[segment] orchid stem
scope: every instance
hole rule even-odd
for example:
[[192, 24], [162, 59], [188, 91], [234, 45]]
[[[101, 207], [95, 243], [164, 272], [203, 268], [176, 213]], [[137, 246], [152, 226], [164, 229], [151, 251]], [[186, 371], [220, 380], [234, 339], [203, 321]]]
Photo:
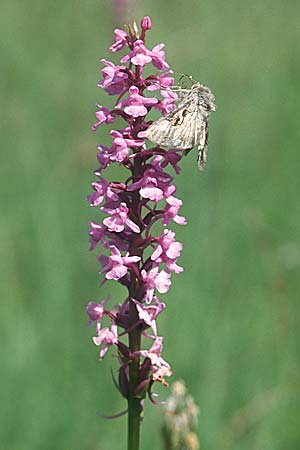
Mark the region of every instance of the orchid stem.
[[140, 426], [141, 420], [140, 416], [141, 410], [141, 403], [140, 405], [141, 400], [137, 398], [132, 397], [128, 399], [128, 450], [139, 450], [140, 434]]
[[[142, 410], [141, 403], [141, 398], [136, 397], [135, 390], [138, 383], [139, 370], [140, 360], [138, 356], [134, 358], [129, 366], [129, 385], [128, 408], [128, 450], [139, 450], [140, 434], [141, 414]], [[137, 329], [133, 329], [129, 334], [129, 347], [132, 351], [136, 351], [140, 350], [141, 340], [141, 332]], [[136, 315], [135, 306], [131, 301], [130, 306], [130, 313]]]

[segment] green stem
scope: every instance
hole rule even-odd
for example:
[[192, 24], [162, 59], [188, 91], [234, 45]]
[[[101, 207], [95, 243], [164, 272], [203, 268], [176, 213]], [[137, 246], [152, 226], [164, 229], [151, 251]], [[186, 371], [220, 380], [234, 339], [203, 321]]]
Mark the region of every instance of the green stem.
[[128, 450], [139, 450], [140, 434], [140, 422], [141, 424], [140, 416], [141, 406], [140, 404], [141, 400], [136, 398], [129, 398], [128, 401]]
[[[128, 450], [139, 450], [140, 434], [141, 414], [142, 410], [141, 405], [141, 399], [135, 396], [135, 391], [138, 381], [140, 358], [136, 357], [129, 366], [129, 385], [128, 408]], [[141, 335], [140, 331], [136, 329], [129, 333], [129, 346], [131, 351], [135, 351], [140, 350], [141, 340]], [[137, 315], [136, 314], [135, 304], [131, 303], [130, 306], [131, 314]]]

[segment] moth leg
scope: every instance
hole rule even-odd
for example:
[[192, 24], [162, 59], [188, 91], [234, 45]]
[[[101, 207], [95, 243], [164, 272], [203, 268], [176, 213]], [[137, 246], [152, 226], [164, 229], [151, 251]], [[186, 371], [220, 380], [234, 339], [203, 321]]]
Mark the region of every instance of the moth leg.
[[200, 170], [204, 170], [206, 167], [207, 160], [208, 146], [208, 130], [207, 121], [205, 124], [205, 134], [204, 143], [202, 142], [199, 143], [198, 148], [198, 157], [197, 155], [198, 166]]
[[181, 73], [177, 72], [178, 75], [182, 74], [181, 75], [178, 81], [179, 85], [182, 81], [186, 80], [185, 81], [187, 80], [192, 83], [193, 83], [194, 85], [195, 81], [192, 77], [193, 76], [183, 73]]
[[186, 93], [190, 93], [191, 90], [189, 89], [185, 89], [179, 86], [171, 86], [166, 89], [167, 88], [163, 88], [166, 90], [168, 89], [174, 92], [182, 92], [186, 94]]
[[190, 153], [193, 148], [189, 148], [191, 149], [185, 149], [183, 152], [184, 156], [186, 156]]

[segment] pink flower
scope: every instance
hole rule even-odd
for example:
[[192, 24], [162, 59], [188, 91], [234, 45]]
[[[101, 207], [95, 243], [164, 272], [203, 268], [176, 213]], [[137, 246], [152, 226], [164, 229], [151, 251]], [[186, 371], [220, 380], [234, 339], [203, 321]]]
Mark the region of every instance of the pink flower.
[[158, 183], [156, 178], [148, 176], [145, 174], [143, 178], [137, 182], [128, 187], [128, 191], [133, 191], [139, 188], [140, 188], [139, 192], [140, 192], [141, 197], [147, 199], [151, 200], [155, 202], [158, 202], [164, 198], [163, 190], [158, 187], [157, 188]]
[[157, 157], [157, 164], [154, 157], [152, 161], [152, 164], [144, 173], [143, 177], [138, 181], [129, 186], [127, 190], [132, 191], [138, 189], [141, 197], [147, 199], [158, 202], [165, 198], [169, 197], [176, 189], [175, 187], [170, 185], [173, 178], [168, 174], [163, 171], [158, 164], [158, 163], [162, 158], [159, 154]]
[[131, 147], [140, 147], [144, 145], [143, 141], [139, 140], [124, 138], [123, 134], [118, 131], [113, 130], [109, 133], [114, 139], [111, 150], [110, 155], [110, 160], [112, 161], [123, 162], [128, 156], [131, 150]]
[[174, 78], [170, 75], [174, 72], [172, 71], [168, 71], [158, 76], [154, 76], [153, 78], [148, 77], [146, 80], [151, 80], [152, 83], [154, 82], [154, 84], [151, 84], [147, 87], [147, 90], [152, 91], [156, 91], [162, 88], [169, 88], [174, 85]]
[[134, 263], [140, 261], [141, 258], [138, 256], [128, 256], [128, 254], [123, 257], [120, 252], [118, 248], [113, 245], [110, 246], [111, 254], [112, 255], [105, 259], [105, 264], [102, 269], [101, 273], [105, 273], [105, 279], [111, 279], [118, 280], [126, 275], [130, 266]]
[[154, 105], [158, 102], [157, 98], [148, 98], [143, 96], [139, 94], [139, 89], [135, 86], [131, 86], [129, 90], [129, 97], [116, 106], [124, 108], [124, 112], [130, 116], [134, 117], [138, 117], [145, 116], [148, 112], [147, 106], [149, 107]]
[[109, 184], [104, 178], [100, 177], [100, 179], [98, 182], [94, 182], [93, 181], [92, 186], [95, 192], [87, 196], [91, 206], [97, 206], [102, 203], [104, 197], [108, 200], [113, 201], [117, 201], [119, 196], [115, 193], [114, 193], [110, 186], [110, 182]]
[[134, 64], [138, 66], [143, 66], [148, 63], [152, 60], [151, 56], [149, 55], [149, 51], [145, 46], [143, 41], [141, 40], [136, 40], [133, 44], [133, 50], [128, 54], [124, 56], [121, 60], [122, 63], [127, 62], [130, 60], [132, 64]]
[[159, 70], [165, 70], [169, 68], [169, 66], [165, 60], [165, 53], [162, 49], [164, 48], [164, 44], [160, 44], [155, 46], [151, 51], [146, 48], [143, 41], [139, 39], [133, 43], [133, 50], [128, 54], [124, 56], [121, 60], [122, 63], [128, 62], [130, 60], [132, 64], [139, 66], [143, 66], [150, 62]]
[[158, 243], [157, 247], [151, 256], [151, 260], [155, 261], [157, 263], [166, 263], [167, 267], [172, 271], [179, 273], [183, 271], [182, 267], [181, 267], [176, 264], [176, 260], [180, 255], [182, 248], [182, 243], [176, 242], [174, 238], [175, 234], [173, 231], [165, 229], [159, 238], [156, 239]]
[[142, 278], [144, 282], [145, 290], [145, 300], [148, 304], [152, 302], [155, 287], [160, 293], [166, 293], [171, 285], [170, 277], [170, 273], [164, 270], [160, 272], [158, 271], [158, 267], [154, 267], [148, 273], [143, 269], [141, 272]]
[[100, 166], [95, 172], [96, 174], [100, 174], [102, 170], [108, 167], [109, 166], [112, 152], [112, 149], [105, 146], [100, 145], [97, 147], [99, 151], [97, 154], [97, 159], [100, 165]]
[[140, 233], [140, 228], [133, 221], [129, 219], [128, 214], [129, 210], [126, 205], [123, 201], [118, 208], [112, 209], [107, 208], [103, 207], [102, 210], [112, 215], [111, 216], [103, 220], [103, 224], [107, 227], [109, 231], [114, 231], [118, 233], [122, 232], [126, 226], [131, 229], [135, 233]]
[[155, 46], [150, 53], [153, 65], [159, 70], [165, 70], [169, 68], [169, 65], [166, 63], [165, 58], [165, 53], [162, 49], [164, 48], [164, 44], [162, 43], [160, 44]]
[[122, 30], [118, 29], [115, 29], [114, 33], [115, 33], [114, 43], [110, 48], [111, 51], [114, 52], [121, 50], [127, 43], [127, 40], [128, 36], [126, 32]]
[[98, 83], [98, 86], [103, 88], [109, 95], [119, 94], [125, 90], [127, 85], [128, 74], [125, 72], [126, 68], [125, 66], [115, 66], [112, 62], [102, 59], [101, 61], [107, 66], [102, 70], [103, 80]]
[[95, 337], [93, 337], [93, 341], [95, 345], [100, 346], [102, 345], [102, 349], [100, 351], [100, 359], [102, 360], [107, 352], [110, 346], [115, 345], [118, 343], [117, 325], [112, 324], [111, 329], [110, 331], [108, 327], [106, 327], [102, 329], [98, 329], [98, 335]]
[[98, 245], [99, 241], [104, 245], [104, 237], [107, 229], [104, 225], [93, 222], [90, 222], [90, 228], [89, 232], [90, 238], [90, 251], [91, 251]]
[[172, 376], [172, 371], [170, 366], [161, 356], [162, 351], [162, 347], [163, 337], [156, 337], [153, 344], [149, 350], [144, 350], [136, 352], [135, 353], [150, 359], [151, 363], [151, 367], [153, 371], [155, 376], [153, 378], [158, 380], [164, 378], [164, 376]]
[[143, 182], [140, 190], [140, 194], [142, 198], [150, 199], [151, 200], [155, 202], [158, 202], [163, 199], [164, 195], [163, 190], [158, 187], [157, 186], [158, 183], [156, 178], [147, 176], [143, 177]]
[[156, 337], [157, 333], [157, 328], [155, 320], [159, 313], [163, 311], [165, 308], [165, 304], [161, 302], [154, 296], [153, 299], [154, 303], [150, 306], [146, 306], [142, 303], [141, 303], [136, 300], [132, 299], [132, 300], [135, 304], [137, 309], [139, 318], [148, 326], [151, 327]]
[[163, 224], [167, 226], [172, 218], [176, 223], [182, 225], [186, 224], [186, 218], [177, 214], [182, 204], [182, 201], [172, 196], [171, 196], [166, 199], [168, 205], [165, 209], [164, 215], [164, 219]]
[[169, 150], [166, 153], [164, 161], [161, 162], [161, 167], [164, 168], [169, 164], [171, 165], [176, 173], [177, 174], [179, 174], [181, 170], [178, 164], [180, 161], [182, 157], [182, 155], [180, 155], [178, 150], [174, 149], [175, 150]]
[[122, 251], [127, 252], [129, 245], [116, 234], [108, 231], [106, 225], [100, 224], [94, 222], [90, 222], [90, 228], [89, 232], [90, 238], [89, 243], [90, 241], [90, 246], [89, 250], [91, 251], [95, 249], [99, 242], [101, 243], [103, 248], [108, 248], [114, 245]]
[[174, 103], [177, 98], [177, 94], [176, 93], [171, 91], [172, 90], [161, 90], [161, 94], [164, 98], [163, 100], [154, 105], [154, 108], [160, 110], [163, 114], [167, 114], [172, 111], [175, 107], [175, 103]]
[[102, 105], [97, 104], [96, 106], [98, 107], [98, 111], [95, 112], [95, 114], [97, 121], [92, 127], [92, 131], [96, 131], [99, 126], [104, 123], [108, 123], [107, 124], [114, 122], [115, 118], [111, 113], [109, 109], [106, 108], [101, 106]]
[[96, 321], [96, 322], [100, 323], [104, 314], [104, 306], [107, 302], [108, 301], [108, 297], [106, 297], [101, 303], [91, 302], [88, 303], [86, 310], [88, 315], [90, 319], [88, 323], [89, 327], [92, 323]]

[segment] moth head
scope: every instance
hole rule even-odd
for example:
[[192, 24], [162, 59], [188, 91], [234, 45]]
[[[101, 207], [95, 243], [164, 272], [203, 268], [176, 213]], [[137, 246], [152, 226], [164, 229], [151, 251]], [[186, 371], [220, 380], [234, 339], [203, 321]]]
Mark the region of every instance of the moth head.
[[215, 103], [215, 98], [211, 90], [207, 87], [199, 83], [197, 83], [194, 87], [197, 91], [199, 96], [202, 100], [202, 107], [206, 110], [210, 112], [211, 111], [215, 111], [216, 109]]

